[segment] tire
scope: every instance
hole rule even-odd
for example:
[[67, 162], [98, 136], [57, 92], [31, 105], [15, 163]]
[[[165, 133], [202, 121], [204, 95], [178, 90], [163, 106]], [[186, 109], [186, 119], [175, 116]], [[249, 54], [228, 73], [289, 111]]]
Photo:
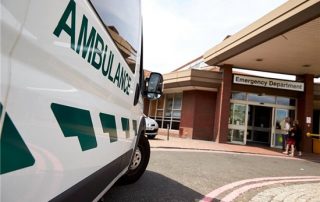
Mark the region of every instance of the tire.
[[156, 135], [148, 135], [148, 137], [147, 135], [148, 139], [154, 139]]
[[130, 184], [135, 182], [142, 176], [145, 171], [149, 161], [150, 155], [150, 147], [149, 142], [145, 135], [141, 135], [139, 139], [139, 142], [136, 150], [134, 153], [135, 156], [139, 158], [139, 150], [140, 152], [141, 156], [141, 160], [137, 165], [137, 160], [134, 156], [128, 170], [128, 172], [118, 180], [117, 184], [121, 185]]

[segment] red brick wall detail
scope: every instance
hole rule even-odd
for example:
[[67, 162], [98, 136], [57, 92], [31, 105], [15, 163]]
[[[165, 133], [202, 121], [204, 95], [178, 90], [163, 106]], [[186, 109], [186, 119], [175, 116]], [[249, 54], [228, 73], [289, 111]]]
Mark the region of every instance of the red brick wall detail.
[[[297, 77], [297, 81], [298, 80], [304, 81], [305, 85], [305, 91], [298, 98], [298, 119], [300, 124], [302, 128], [303, 135], [302, 140], [302, 150], [306, 152], [312, 152], [312, 139], [306, 136], [307, 131], [308, 132], [312, 132], [313, 114], [313, 95], [314, 97], [313, 90], [314, 85], [313, 80], [314, 75], [303, 75], [305, 76]], [[311, 117], [312, 121], [312, 123], [310, 124], [306, 124], [306, 117]]]
[[214, 121], [214, 141], [221, 143], [227, 143], [228, 127], [229, 112], [230, 106], [231, 87], [232, 85], [232, 66], [227, 65], [222, 67], [221, 68], [223, 72], [223, 76], [221, 85], [218, 91], [215, 115], [216, 119]]
[[194, 117], [195, 109], [195, 104], [196, 100], [195, 91], [185, 91], [183, 92], [182, 105], [180, 127], [184, 127], [193, 128], [194, 122], [193, 115]]
[[183, 93], [183, 97], [182, 112], [180, 126], [180, 137], [187, 137], [195, 139], [208, 140], [213, 140], [213, 133], [215, 113], [216, 97], [216, 92], [200, 91], [186, 91]]

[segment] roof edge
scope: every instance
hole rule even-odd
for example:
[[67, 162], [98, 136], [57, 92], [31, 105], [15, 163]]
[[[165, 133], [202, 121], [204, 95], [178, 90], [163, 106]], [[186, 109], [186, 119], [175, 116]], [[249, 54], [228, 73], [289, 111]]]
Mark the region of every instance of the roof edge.
[[245, 28], [222, 42], [209, 50], [204, 54], [203, 58], [205, 62], [209, 65], [220, 65], [226, 60], [234, 56], [282, 34], [295, 28], [320, 16], [320, 0], [298, 0], [296, 1], [289, 1], [279, 7], [250, 25]]

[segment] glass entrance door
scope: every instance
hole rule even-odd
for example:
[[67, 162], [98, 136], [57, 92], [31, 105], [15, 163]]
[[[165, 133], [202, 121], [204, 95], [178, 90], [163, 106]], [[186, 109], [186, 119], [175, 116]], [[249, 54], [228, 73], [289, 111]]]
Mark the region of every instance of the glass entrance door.
[[297, 103], [295, 98], [258, 94], [242, 92], [232, 92], [230, 108], [228, 142], [243, 144], [257, 143], [279, 148], [282, 147], [282, 136], [281, 123], [285, 117], [289, 117], [294, 121], [297, 113], [296, 108]]
[[272, 121], [272, 107], [261, 106], [249, 105], [249, 109], [248, 113], [249, 115], [248, 119], [247, 136], [247, 143], [262, 144], [267, 145], [269, 146], [271, 141]]
[[241, 104], [231, 103], [230, 108], [229, 126], [228, 141], [234, 143], [242, 144], [246, 144], [246, 130], [247, 124], [246, 126], [247, 120], [247, 105], [245, 104]]
[[282, 134], [286, 132], [284, 130], [283, 132], [284, 125], [284, 121], [286, 117], [288, 117], [292, 120], [291, 121], [295, 120], [296, 115], [296, 111], [293, 109], [278, 108], [274, 108], [274, 114], [272, 135], [271, 139], [271, 143], [270, 145], [271, 147], [282, 148]]
[[273, 126], [272, 136], [271, 147], [280, 148], [282, 148], [282, 135], [284, 132], [282, 129], [281, 125], [285, 124], [284, 123], [285, 118], [289, 116], [289, 110], [287, 109], [275, 109], [274, 117]]

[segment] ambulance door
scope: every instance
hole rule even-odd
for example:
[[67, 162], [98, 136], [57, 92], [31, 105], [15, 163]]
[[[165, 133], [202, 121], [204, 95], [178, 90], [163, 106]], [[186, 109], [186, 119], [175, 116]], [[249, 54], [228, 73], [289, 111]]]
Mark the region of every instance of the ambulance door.
[[[3, 198], [7, 201], [18, 201], [22, 199], [26, 201], [47, 201], [60, 198], [77, 191], [87, 197], [80, 200], [91, 201], [118, 176], [125, 172], [126, 168], [120, 165], [124, 156], [131, 156], [136, 138], [133, 128], [133, 121], [138, 117], [132, 117], [134, 94], [136, 79], [127, 62], [123, 57], [98, 16], [89, 1], [61, 0], [57, 1], [41, 0], [31, 0], [21, 34], [16, 41], [10, 55], [12, 59], [10, 63], [10, 75], [11, 81], [5, 109], [15, 127], [11, 127], [15, 138], [19, 143], [19, 147], [10, 147], [15, 149], [23, 147], [23, 152], [12, 151], [11, 159], [14, 165], [18, 162], [23, 162], [22, 166], [10, 166], [1, 176]], [[105, 53], [106, 62], [102, 68], [102, 61]], [[19, 0], [19, 5], [15, 5], [14, 9], [22, 8]], [[90, 187], [90, 192], [86, 193], [85, 187]]]
[[[9, 0], [3, 0], [0, 5], [1, 5], [0, 17], [1, 37], [0, 41], [1, 51], [0, 56], [1, 60], [0, 83], [0, 118], [1, 116], [0, 123], [0, 131], [2, 131], [2, 127], [4, 122], [5, 117], [6, 105], [8, 101], [7, 98], [8, 92], [9, 94], [10, 78], [11, 73], [10, 70], [12, 50], [16, 43], [19, 37], [22, 27], [24, 23], [28, 8], [29, 4], [29, 0], [23, 0], [19, 1], [19, 6], [17, 7], [13, 1]], [[1, 160], [2, 167], [3, 165]], [[0, 154], [3, 155], [3, 153]]]

